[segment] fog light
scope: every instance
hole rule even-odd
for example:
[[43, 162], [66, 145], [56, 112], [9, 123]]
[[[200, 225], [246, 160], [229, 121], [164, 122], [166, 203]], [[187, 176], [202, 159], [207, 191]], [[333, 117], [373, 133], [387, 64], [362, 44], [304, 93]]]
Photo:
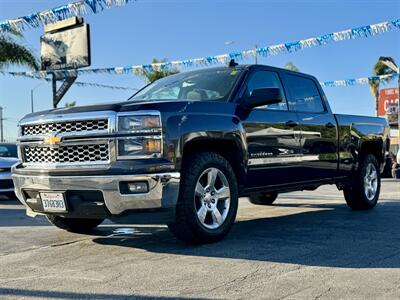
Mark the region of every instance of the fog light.
[[120, 183], [120, 190], [121, 194], [133, 194], [148, 193], [149, 189], [148, 187], [148, 183], [145, 181], [141, 182], [124, 182]]
[[137, 182], [133, 183], [128, 183], [128, 190], [133, 193], [147, 193], [148, 191], [147, 183], [145, 182]]

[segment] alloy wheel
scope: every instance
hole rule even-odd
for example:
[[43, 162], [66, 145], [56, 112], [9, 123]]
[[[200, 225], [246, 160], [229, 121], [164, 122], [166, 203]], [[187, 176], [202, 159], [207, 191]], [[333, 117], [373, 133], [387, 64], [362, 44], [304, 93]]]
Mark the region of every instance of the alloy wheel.
[[217, 229], [223, 224], [228, 214], [230, 206], [230, 190], [228, 180], [221, 170], [213, 167], [205, 170], [199, 177], [196, 184], [194, 200], [198, 219], [202, 225], [208, 229]]
[[366, 196], [369, 201], [373, 200], [377, 192], [378, 184], [378, 174], [375, 165], [371, 163], [369, 163], [366, 168], [366, 173], [364, 177], [364, 191]]

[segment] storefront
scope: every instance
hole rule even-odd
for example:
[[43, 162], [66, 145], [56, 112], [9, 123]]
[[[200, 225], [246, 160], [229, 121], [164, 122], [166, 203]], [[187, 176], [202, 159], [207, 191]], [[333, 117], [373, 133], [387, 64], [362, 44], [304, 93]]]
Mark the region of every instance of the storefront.
[[387, 118], [391, 129], [390, 131], [391, 143], [391, 152], [395, 154], [398, 151], [400, 142], [399, 135], [400, 134], [398, 125], [399, 119], [398, 121], [399, 115], [399, 88], [389, 88], [387, 89], [381, 89], [378, 102], [378, 116]]

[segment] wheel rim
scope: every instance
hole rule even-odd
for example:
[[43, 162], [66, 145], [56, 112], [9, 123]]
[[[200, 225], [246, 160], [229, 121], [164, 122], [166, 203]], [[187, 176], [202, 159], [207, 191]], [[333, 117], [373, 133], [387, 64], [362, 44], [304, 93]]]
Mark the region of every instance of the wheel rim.
[[195, 191], [195, 206], [198, 219], [203, 226], [209, 229], [217, 229], [223, 224], [227, 217], [230, 206], [230, 190], [228, 181], [223, 172], [216, 168], [208, 168], [200, 175], [197, 181]]
[[365, 194], [368, 200], [373, 200], [377, 192], [378, 182], [378, 174], [375, 165], [371, 163], [369, 163], [366, 169], [366, 173], [364, 177], [364, 188]]

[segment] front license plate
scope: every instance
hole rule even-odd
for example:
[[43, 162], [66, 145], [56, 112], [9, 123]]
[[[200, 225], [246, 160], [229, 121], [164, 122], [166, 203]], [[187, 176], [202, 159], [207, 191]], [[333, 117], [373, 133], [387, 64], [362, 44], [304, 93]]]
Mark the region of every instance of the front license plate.
[[65, 203], [65, 201], [63, 193], [40, 193], [40, 195], [42, 202], [44, 211], [53, 212], [65, 212], [67, 211]]

